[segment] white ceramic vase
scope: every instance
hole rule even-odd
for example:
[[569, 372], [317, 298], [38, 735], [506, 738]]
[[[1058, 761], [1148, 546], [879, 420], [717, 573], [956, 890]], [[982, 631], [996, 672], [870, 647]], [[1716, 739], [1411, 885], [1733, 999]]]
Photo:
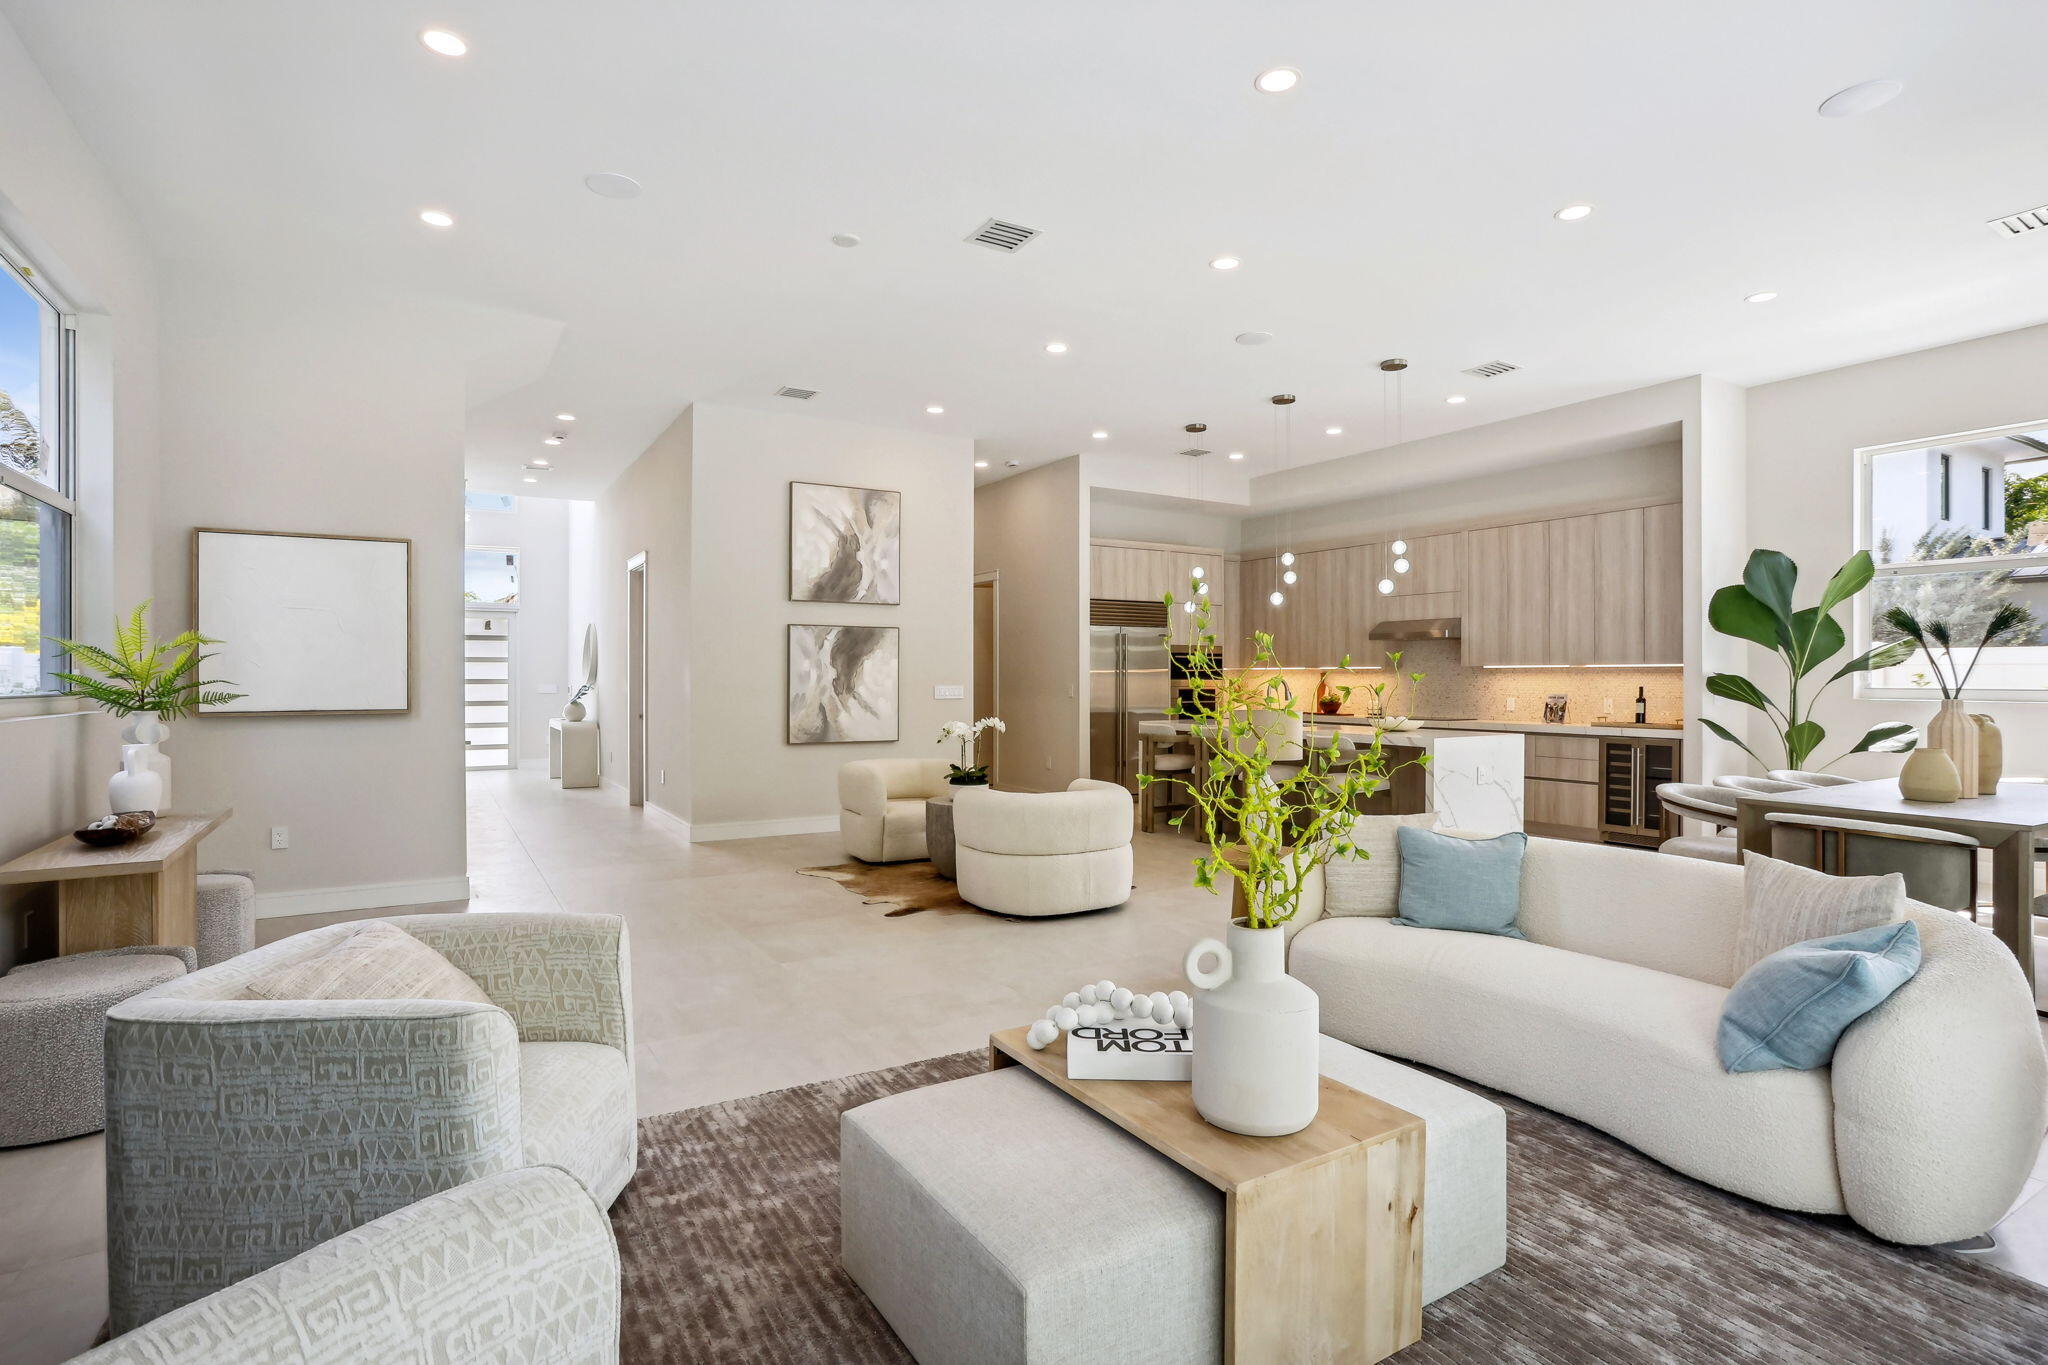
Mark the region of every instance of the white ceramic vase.
[[149, 766], [154, 754], [154, 744], [139, 743], [122, 745], [123, 768], [109, 779], [108, 790], [110, 808], [114, 815], [137, 812], [157, 813], [163, 805], [163, 778]]
[[[1224, 1130], [1255, 1136], [1278, 1136], [1298, 1132], [1314, 1120], [1319, 1108], [1319, 1001], [1314, 991], [1284, 972], [1285, 936], [1280, 928], [1253, 929], [1240, 918], [1227, 930], [1227, 942], [1205, 939], [1188, 951], [1185, 974], [1201, 991], [1194, 1000], [1192, 1023], [1193, 1058], [1192, 1099], [1205, 1121]], [[1219, 961], [1215, 971], [1203, 971], [1199, 959], [1214, 954]]]
[[162, 752], [161, 746], [168, 738], [169, 728], [153, 713], [136, 713], [129, 718], [122, 732], [123, 745], [143, 745], [149, 749], [149, 766], [162, 780], [161, 805], [167, 808], [171, 801], [172, 773], [172, 759]]
[[565, 706], [562, 719], [571, 722], [583, 721], [587, 713], [586, 708], [581, 701], [572, 700]]

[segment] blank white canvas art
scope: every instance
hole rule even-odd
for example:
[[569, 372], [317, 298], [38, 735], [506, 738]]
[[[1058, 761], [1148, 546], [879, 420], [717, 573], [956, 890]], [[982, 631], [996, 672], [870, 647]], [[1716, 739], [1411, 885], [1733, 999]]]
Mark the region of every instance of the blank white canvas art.
[[196, 531], [197, 622], [201, 633], [220, 639], [205, 675], [230, 681], [229, 690], [247, 694], [226, 706], [205, 708], [207, 713], [406, 711], [409, 705], [409, 542], [250, 533]]

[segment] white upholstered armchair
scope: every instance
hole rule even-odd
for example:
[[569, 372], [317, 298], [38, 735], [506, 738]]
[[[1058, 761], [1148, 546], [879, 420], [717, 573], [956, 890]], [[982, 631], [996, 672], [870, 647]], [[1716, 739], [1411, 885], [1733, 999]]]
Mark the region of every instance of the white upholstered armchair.
[[243, 998], [250, 980], [321, 954], [362, 927], [350, 922], [293, 936], [137, 995], [108, 1013], [106, 1149], [109, 1282], [113, 1331], [123, 1332], [436, 1192], [526, 1164], [561, 1165], [607, 1206], [631, 1177], [637, 1159], [626, 929], [618, 916], [506, 913], [405, 916], [386, 919], [443, 955], [477, 983], [494, 1004], [432, 999], [276, 1000]]
[[850, 856], [873, 864], [920, 859], [927, 856], [924, 802], [949, 790], [946, 778], [949, 765], [942, 760], [880, 759], [849, 762], [839, 772], [840, 825], [845, 850]]
[[1131, 792], [1116, 784], [1080, 778], [1058, 793], [1003, 792], [984, 787], [958, 788], [954, 802], [957, 880], [960, 897], [972, 904], [1008, 916], [1050, 916], [1121, 906], [1131, 895], [1133, 872], [1132, 843], [1135, 807]]

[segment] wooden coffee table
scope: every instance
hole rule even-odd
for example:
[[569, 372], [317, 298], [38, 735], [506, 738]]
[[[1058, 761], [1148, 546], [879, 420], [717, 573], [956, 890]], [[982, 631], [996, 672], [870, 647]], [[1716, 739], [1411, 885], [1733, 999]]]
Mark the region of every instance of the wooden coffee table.
[[1425, 1127], [1422, 1119], [1324, 1076], [1318, 1117], [1301, 1133], [1275, 1138], [1247, 1137], [1210, 1126], [1194, 1110], [1190, 1084], [1179, 1082], [1070, 1080], [1066, 1073], [1064, 1036], [1042, 1051], [1030, 1049], [1021, 1026], [990, 1037], [990, 1069], [1021, 1065], [1221, 1191], [1225, 1198], [1224, 1361], [1256, 1365], [1280, 1361], [1377, 1362], [1420, 1338]]

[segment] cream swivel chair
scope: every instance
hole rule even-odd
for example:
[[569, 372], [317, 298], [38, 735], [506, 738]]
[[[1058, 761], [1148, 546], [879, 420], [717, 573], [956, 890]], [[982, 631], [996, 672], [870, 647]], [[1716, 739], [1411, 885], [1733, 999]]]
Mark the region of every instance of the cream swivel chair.
[[1736, 840], [1726, 832], [1736, 824], [1738, 816], [1736, 802], [1727, 796], [1727, 788], [1680, 782], [1658, 784], [1656, 794], [1661, 807], [1681, 818], [1712, 825], [1713, 833], [1701, 836], [1678, 835], [1658, 845], [1662, 853], [1724, 863], [1739, 863], [1740, 851]]
[[954, 789], [946, 784], [948, 765], [944, 760], [876, 759], [843, 764], [838, 777], [841, 834], [846, 853], [862, 861], [879, 864], [927, 858], [925, 801]]
[[958, 788], [954, 803], [957, 885], [962, 900], [999, 914], [1029, 917], [1063, 915], [1124, 905], [1132, 890], [1134, 801], [1130, 791], [1116, 784], [1080, 778], [1061, 793], [1004, 792], [985, 787]]

